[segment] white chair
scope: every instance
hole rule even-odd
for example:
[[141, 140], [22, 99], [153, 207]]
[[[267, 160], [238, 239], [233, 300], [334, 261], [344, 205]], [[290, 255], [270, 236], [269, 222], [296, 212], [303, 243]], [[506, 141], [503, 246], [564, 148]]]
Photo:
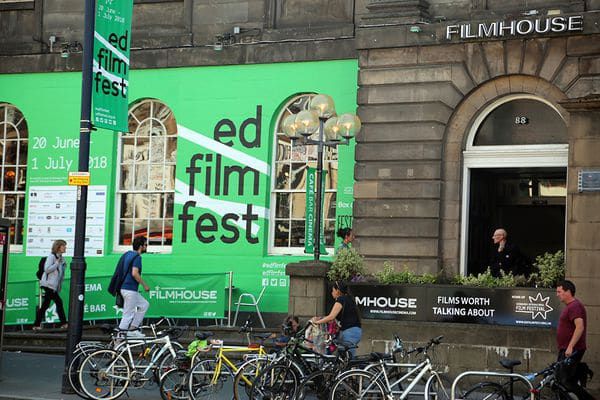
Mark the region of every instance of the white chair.
[[266, 286], [263, 286], [260, 294], [256, 297], [250, 293], [242, 293], [234, 304], [236, 307], [236, 311], [233, 323], [233, 326], [236, 326], [237, 319], [239, 311], [240, 306], [244, 306], [255, 307], [260, 321], [263, 328], [266, 328], [261, 314], [259, 308], [259, 304], [266, 289]]

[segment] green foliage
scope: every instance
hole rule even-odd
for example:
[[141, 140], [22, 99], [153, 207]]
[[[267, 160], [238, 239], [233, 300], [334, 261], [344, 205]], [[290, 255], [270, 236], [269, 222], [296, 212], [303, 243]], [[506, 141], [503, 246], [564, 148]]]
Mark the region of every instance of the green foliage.
[[362, 256], [360, 256], [356, 250], [352, 248], [339, 250], [327, 275], [329, 280], [332, 281], [340, 280], [347, 281], [356, 280], [356, 278], [365, 274], [364, 264], [364, 260]]
[[390, 262], [384, 261], [383, 270], [375, 274], [377, 281], [382, 284], [431, 284], [437, 282], [437, 278], [435, 275], [429, 274], [418, 275], [411, 272], [406, 266], [403, 271], [396, 272]]
[[537, 270], [530, 276], [530, 281], [534, 283], [536, 287], [543, 287], [550, 288], [555, 287], [557, 283], [565, 278], [565, 260], [563, 251], [560, 250], [553, 254], [547, 253], [537, 256], [533, 265]]
[[484, 273], [480, 273], [476, 275], [471, 274], [467, 276], [457, 275], [454, 278], [453, 282], [454, 284], [493, 288], [496, 287], [505, 287], [525, 286], [528, 280], [522, 275], [513, 275], [511, 271], [507, 273], [500, 269], [500, 277], [495, 277], [493, 276], [489, 267]]

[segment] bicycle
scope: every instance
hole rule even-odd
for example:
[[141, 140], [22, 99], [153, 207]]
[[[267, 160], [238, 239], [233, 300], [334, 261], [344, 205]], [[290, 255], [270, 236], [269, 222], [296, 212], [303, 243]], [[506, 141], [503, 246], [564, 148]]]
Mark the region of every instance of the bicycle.
[[[92, 353], [98, 350], [107, 349], [115, 349], [123, 343], [122, 338], [119, 331], [115, 326], [104, 325], [99, 328], [106, 334], [111, 334], [111, 338], [109, 342], [105, 343], [97, 341], [83, 341], [77, 344], [75, 348], [73, 357], [68, 367], [68, 379], [71, 386], [77, 395], [83, 398], [88, 398], [79, 385], [79, 368], [83, 360]], [[163, 317], [153, 324], [141, 328], [146, 329], [150, 329], [154, 337], [162, 333], [156, 330], [165, 322], [169, 323], [168, 319]], [[177, 348], [183, 348], [178, 342], [172, 341], [173, 346]]]
[[[250, 393], [250, 399], [293, 399], [296, 395], [299, 385], [305, 377], [316, 371], [320, 371], [329, 363], [335, 360], [337, 356], [331, 355], [324, 355], [314, 350], [314, 343], [304, 338], [306, 328], [312, 324], [309, 320], [306, 325], [293, 336], [287, 344], [284, 351], [279, 359], [264, 368], [256, 377], [253, 381]], [[303, 342], [308, 342], [311, 347], [304, 346]]]
[[[110, 400], [115, 399], [122, 395], [131, 384], [140, 388], [151, 382], [159, 383], [163, 373], [172, 368], [177, 353], [168, 334], [178, 330], [178, 328], [170, 328], [163, 334], [154, 338], [141, 338], [129, 339], [125, 337], [115, 350], [109, 349], [104, 349], [93, 352], [84, 359], [79, 370], [79, 383], [84, 394], [91, 399], [101, 399]], [[134, 356], [134, 352], [140, 356], [138, 361]], [[156, 350], [152, 351], [154, 344], [159, 346]]]
[[[350, 370], [341, 374], [337, 379], [331, 390], [330, 399], [334, 400], [359, 399], [367, 398], [372, 399], [404, 399], [409, 396], [422, 395], [425, 400], [434, 399], [449, 399], [450, 395], [446, 389], [442, 375], [435, 370], [428, 355], [428, 351], [432, 346], [441, 344], [442, 335], [430, 340], [426, 345], [405, 353], [408, 354], [415, 353], [423, 355], [423, 361], [417, 364], [405, 364], [395, 363], [392, 353], [388, 354], [382, 353], [371, 353], [377, 360], [377, 367], [371, 366], [362, 370]], [[390, 374], [391, 368], [399, 366], [408, 367], [408, 371], [401, 376], [395, 377]], [[419, 384], [424, 384], [424, 392], [417, 392], [413, 390]], [[401, 385], [408, 381], [406, 388]]]
[[[499, 361], [502, 366], [510, 371], [509, 373], [494, 373], [479, 371], [468, 371], [458, 376], [452, 386], [452, 399], [454, 399], [454, 391], [459, 381], [466, 376], [471, 375], [484, 375], [487, 377], [493, 376], [506, 379], [502, 382], [486, 381], [478, 383], [466, 390], [463, 399], [468, 400], [501, 400], [550, 399], [571, 400], [568, 389], [564, 386], [556, 376], [557, 372], [561, 366], [569, 364], [573, 360], [569, 357], [562, 361], [553, 363], [549, 366], [540, 371], [524, 375], [522, 374], [514, 373], [514, 367], [521, 364], [521, 361], [505, 359]], [[514, 385], [517, 381], [522, 381], [526, 387], [526, 394], [520, 393], [516, 396]], [[542, 380], [534, 387], [533, 382], [538, 376], [542, 376]]]
[[239, 374], [239, 372], [243, 364], [236, 364], [228, 357], [228, 353], [244, 353], [249, 354], [260, 359], [267, 359], [267, 353], [264, 346], [264, 341], [270, 337], [271, 333], [257, 334], [252, 335], [261, 342], [258, 344], [254, 344], [250, 343], [250, 335], [252, 330], [248, 319], [239, 332], [245, 332], [248, 342], [247, 346], [225, 346], [222, 341], [215, 341], [211, 346], [218, 351], [214, 359], [208, 359], [200, 361], [191, 368], [187, 376], [188, 394], [194, 400], [218, 395], [226, 382], [231, 379], [233, 381], [237, 374], [244, 384], [251, 384], [250, 380], [246, 374]]

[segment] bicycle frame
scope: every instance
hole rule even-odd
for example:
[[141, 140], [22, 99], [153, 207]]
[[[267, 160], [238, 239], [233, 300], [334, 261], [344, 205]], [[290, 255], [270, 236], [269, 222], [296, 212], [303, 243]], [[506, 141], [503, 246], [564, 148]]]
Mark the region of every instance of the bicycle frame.
[[[167, 335], [160, 338], [155, 338], [148, 340], [141, 340], [133, 339], [136, 340], [132, 343], [128, 341], [123, 344], [116, 353], [122, 356], [129, 362], [132, 368], [132, 372], [136, 371], [141, 368], [135, 363], [135, 358], [132, 353], [131, 349], [138, 347], [145, 346], [149, 344], [162, 344], [162, 345], [159, 351], [154, 353], [148, 364], [140, 374], [145, 377], [148, 372], [156, 365], [157, 361], [161, 359], [162, 355], [169, 351], [174, 358], [176, 357], [176, 353], [171, 343], [170, 337]], [[125, 352], [128, 357], [124, 357]]]
[[[229, 346], [226, 346], [220, 345], [217, 354], [217, 364], [215, 368], [214, 374], [211, 381], [211, 384], [216, 384], [220, 376], [223, 363], [229, 366], [234, 374], [238, 372], [238, 367], [227, 357], [225, 353], [254, 353], [258, 352], [258, 356], [266, 356], [267, 354], [263, 346], [255, 347]], [[246, 377], [242, 377], [246, 383], [250, 384], [250, 382]]]
[[[384, 361], [380, 361], [380, 363], [382, 370], [375, 375], [377, 380], [381, 380], [382, 375], [386, 386], [385, 388], [392, 397], [396, 392], [400, 394], [399, 400], [404, 400], [408, 395], [422, 394], [418, 392], [412, 392], [412, 390], [421, 380], [426, 374], [437, 375], [432, 366], [430, 360], [427, 358], [419, 364], [398, 364], [397, 366], [405, 366], [409, 367], [414, 366], [409, 371], [393, 383], [390, 383], [387, 373], [386, 367], [391, 366], [396, 366], [395, 363], [387, 363]], [[394, 392], [393, 388], [402, 382], [408, 380], [412, 375], [414, 377], [408, 386], [403, 391], [399, 392], [398, 391]], [[427, 394], [427, 386], [423, 394]]]

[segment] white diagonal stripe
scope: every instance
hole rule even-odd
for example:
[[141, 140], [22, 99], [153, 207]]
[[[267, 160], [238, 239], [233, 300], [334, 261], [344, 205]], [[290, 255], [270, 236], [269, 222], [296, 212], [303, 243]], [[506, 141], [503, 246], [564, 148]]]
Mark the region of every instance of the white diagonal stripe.
[[[111, 81], [114, 82], [120, 82], [122, 78], [107, 71], [103, 68], [99, 66], [99, 64], [94, 59], [93, 64], [93, 72], [95, 73], [99, 72], [105, 77]], [[123, 80], [125, 85], [124, 91], [126, 92], [128, 85], [128, 80]]]
[[250, 167], [259, 172], [268, 175], [270, 170], [269, 165], [265, 162], [259, 159], [214, 140], [181, 125], [178, 125], [178, 136], [228, 158], [246, 166]]
[[[175, 203], [183, 205], [186, 201], [196, 201], [196, 206], [208, 209], [221, 216], [221, 217], [228, 213], [244, 214], [247, 208], [247, 204], [212, 198], [207, 196], [195, 189], [193, 195], [189, 195], [189, 186], [182, 181], [177, 179], [175, 185]], [[253, 211], [261, 218], [266, 219], [269, 214], [269, 210], [264, 207], [253, 205]], [[252, 221], [251, 226], [251, 234], [256, 235], [260, 229], [260, 225]], [[240, 220], [233, 222], [245, 231], [246, 228], [246, 221]]]
[[127, 57], [111, 44], [103, 37], [96, 31], [94, 33], [94, 37], [108, 49], [116, 55], [116, 56], [122, 60], [129, 66], [129, 58]]

